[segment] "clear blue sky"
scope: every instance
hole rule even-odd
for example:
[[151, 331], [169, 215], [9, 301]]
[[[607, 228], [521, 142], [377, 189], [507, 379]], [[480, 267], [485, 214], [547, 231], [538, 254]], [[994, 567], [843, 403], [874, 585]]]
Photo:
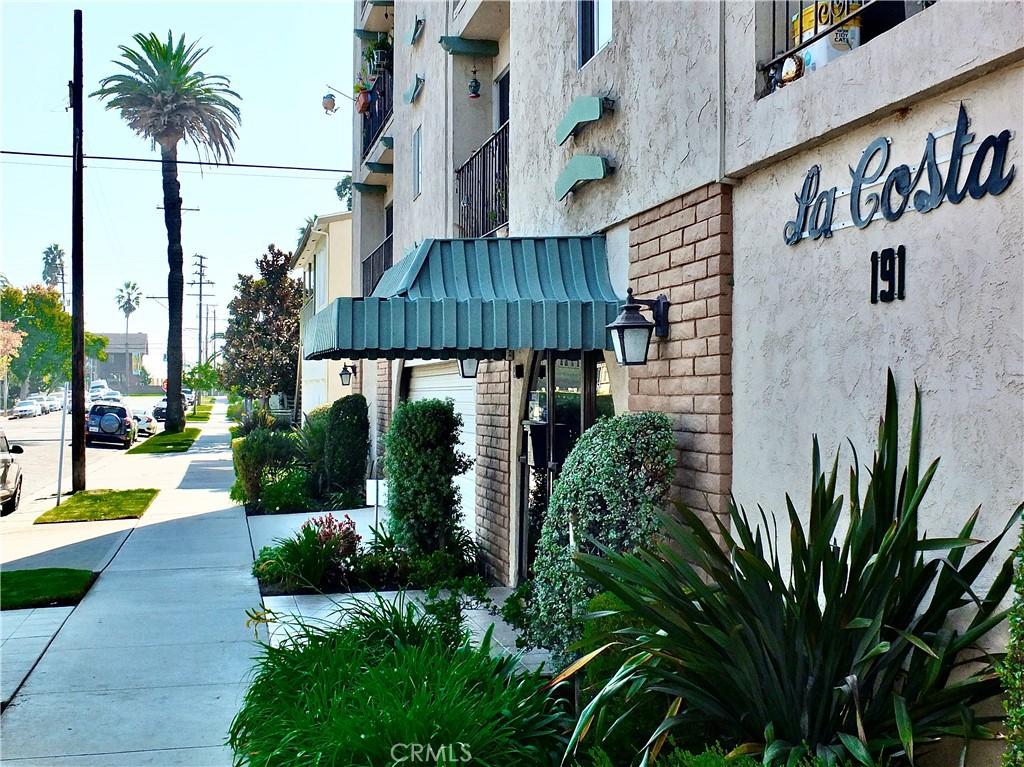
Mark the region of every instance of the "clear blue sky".
[[[349, 102], [339, 97], [339, 112], [328, 117], [319, 105], [328, 83], [348, 93], [352, 80], [352, 2], [81, 2], [0, 2], [0, 145], [3, 149], [65, 153], [70, 152], [71, 114], [65, 110], [72, 63], [72, 10], [83, 9], [85, 93], [96, 89], [100, 78], [115, 71], [111, 61], [136, 32], [181, 33], [213, 48], [201, 64], [206, 72], [228, 75], [242, 99], [242, 122], [235, 162], [350, 169], [352, 118]], [[237, 273], [255, 271], [255, 260], [270, 242], [291, 251], [306, 216], [342, 209], [333, 189], [342, 174], [257, 170], [203, 170], [180, 167], [183, 204], [201, 211], [183, 213], [183, 239], [187, 271], [193, 253], [207, 255], [219, 331], [223, 329]], [[166, 296], [166, 247], [159, 165], [94, 161], [87, 164], [85, 189], [86, 327], [93, 332], [124, 332], [124, 318], [114, 304], [115, 289], [127, 280], [137, 281], [144, 295]], [[70, 165], [64, 160], [10, 157], [0, 155], [0, 271], [18, 286], [41, 282], [41, 252], [50, 242], [61, 243], [70, 258]], [[86, 155], [160, 156], [96, 99], [87, 99], [84, 117]], [[131, 318], [130, 330], [148, 333], [151, 353], [145, 362], [153, 376], [163, 376], [167, 311], [155, 301], [145, 299]], [[194, 362], [197, 351], [197, 298], [185, 297], [185, 363]], [[194, 147], [179, 149], [181, 159], [200, 159]]]

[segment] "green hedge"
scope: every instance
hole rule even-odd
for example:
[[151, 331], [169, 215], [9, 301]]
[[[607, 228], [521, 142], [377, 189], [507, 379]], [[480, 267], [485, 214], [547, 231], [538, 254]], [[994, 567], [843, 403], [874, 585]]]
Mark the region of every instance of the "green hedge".
[[366, 400], [361, 394], [352, 394], [335, 401], [331, 406], [325, 453], [326, 471], [331, 490], [339, 500], [338, 508], [357, 508], [365, 505], [365, 487], [367, 458], [369, 450], [369, 429], [368, 408]]
[[291, 434], [287, 432], [257, 428], [244, 437], [239, 437], [232, 440], [233, 463], [236, 477], [236, 481], [231, 494], [233, 499], [245, 504], [248, 511], [259, 510], [265, 472], [283, 469], [293, 462], [295, 455], [295, 441]]
[[451, 400], [428, 399], [401, 403], [395, 411], [385, 442], [385, 465], [388, 482], [388, 508], [392, 532], [399, 541], [414, 551], [426, 553], [454, 548], [460, 538], [460, 493], [455, 484], [455, 478], [469, 469], [473, 462], [457, 448], [463, 423]]
[[[601, 419], [581, 436], [567, 458], [553, 491], [543, 524], [534, 569], [526, 639], [533, 645], [549, 648], [563, 661], [571, 645], [580, 639], [588, 602], [600, 590], [580, 573], [572, 558], [579, 552], [596, 553], [595, 542], [619, 552], [631, 551], [650, 541], [657, 528], [658, 515], [664, 509], [675, 466], [673, 433], [670, 420], [664, 414], [639, 412]], [[570, 543], [570, 521], [575, 539]]]
[[1015, 599], [1009, 615], [1010, 641], [1007, 654], [1001, 669], [1004, 694], [1004, 704], [1007, 716], [1006, 725], [1006, 732], [1008, 743], [1003, 762], [1005, 767], [1024, 767], [1024, 532], [1022, 532], [1021, 544], [1018, 546], [1014, 562], [1014, 577]]

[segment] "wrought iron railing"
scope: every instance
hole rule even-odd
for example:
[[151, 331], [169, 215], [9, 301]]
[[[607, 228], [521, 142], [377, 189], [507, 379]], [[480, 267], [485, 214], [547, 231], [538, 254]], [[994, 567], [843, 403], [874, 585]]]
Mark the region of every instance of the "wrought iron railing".
[[362, 259], [362, 296], [370, 296], [384, 272], [393, 265], [392, 235], [388, 235], [376, 249]]
[[[881, 6], [882, 0], [780, 0], [772, 0], [771, 5], [771, 58], [758, 66], [767, 76], [769, 93], [789, 78], [795, 79], [803, 74], [803, 61], [807, 56], [801, 56], [795, 71], [786, 71], [787, 61], [829, 36], [834, 36], [833, 47], [845, 44], [851, 48], [856, 47], [863, 41], [861, 24], [866, 12], [876, 6]], [[917, 4], [922, 9], [933, 5], [936, 0], [918, 0]]]
[[393, 110], [393, 89], [394, 81], [392, 73], [383, 68], [377, 75], [372, 87], [373, 99], [369, 107], [369, 111], [363, 114], [362, 127], [362, 154], [364, 158], [380, 136]]
[[508, 223], [509, 137], [509, 125], [507, 121], [479, 148], [469, 158], [456, 172], [456, 187], [459, 201], [458, 222], [461, 237], [472, 238], [491, 236], [497, 230]]

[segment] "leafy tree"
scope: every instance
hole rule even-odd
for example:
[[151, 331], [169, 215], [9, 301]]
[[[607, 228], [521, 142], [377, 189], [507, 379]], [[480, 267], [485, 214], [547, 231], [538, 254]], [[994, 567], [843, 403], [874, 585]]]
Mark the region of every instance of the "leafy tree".
[[[202, 148], [214, 161], [231, 160], [240, 121], [239, 95], [230, 89], [230, 78], [205, 73], [197, 68], [200, 61], [209, 51], [193, 43], [186, 46], [183, 34], [176, 44], [169, 30], [165, 44], [154, 33], [133, 35], [136, 48], [120, 46], [121, 58], [113, 62], [125, 71], [100, 80], [100, 89], [91, 94], [107, 100], [106, 109], [118, 110], [131, 129], [161, 148], [165, 228], [168, 240], [168, 313], [167, 374], [169, 391], [180, 391], [182, 376], [183, 254], [181, 242], [181, 201], [177, 169], [177, 145], [183, 141]], [[185, 416], [178, 397], [170, 397], [165, 430], [179, 433], [185, 427]]]
[[[58, 290], [41, 285], [31, 286], [24, 290], [8, 285], [2, 290], [2, 316], [9, 318], [24, 335], [18, 355], [11, 360], [9, 375], [20, 388], [20, 396], [27, 396], [34, 387], [52, 388], [70, 379], [71, 371], [71, 315], [65, 310]], [[106, 358], [107, 338], [86, 332], [86, 356], [102, 360]]]
[[352, 211], [352, 177], [349, 173], [339, 181], [335, 188], [338, 199], [346, 205], [346, 209]]
[[128, 386], [130, 381], [131, 363], [128, 351], [128, 331], [130, 315], [139, 308], [141, 297], [141, 292], [134, 281], [126, 281], [121, 288], [118, 288], [116, 295], [116, 303], [119, 309], [125, 316], [125, 372], [124, 385]]
[[60, 287], [63, 299], [64, 287], [65, 252], [59, 244], [53, 243], [46, 247], [43, 252], [43, 261], [42, 280], [45, 285], [52, 288]]
[[152, 381], [151, 376], [145, 366], [140, 366], [140, 370], [138, 375], [138, 379], [140, 386], [146, 387], [151, 385]]
[[265, 402], [274, 392], [289, 392], [294, 389], [297, 372], [299, 315], [303, 301], [302, 283], [288, 276], [291, 255], [270, 244], [266, 253], [257, 260], [258, 276], [240, 274], [236, 287], [236, 295], [229, 304], [229, 320], [224, 336], [221, 377], [226, 387], [235, 387], [242, 396], [258, 398]]
[[212, 391], [219, 384], [219, 372], [211, 362], [203, 362], [192, 366], [183, 373], [183, 384], [197, 393], [194, 404], [197, 408], [200, 399], [199, 394]]
[[[17, 329], [13, 321], [0, 321], [0, 378], [5, 378], [8, 373], [11, 363], [19, 354], [20, 347], [26, 334]], [[5, 399], [0, 404], [0, 408], [7, 408], [6, 396], [8, 392], [5, 386], [3, 394]]]

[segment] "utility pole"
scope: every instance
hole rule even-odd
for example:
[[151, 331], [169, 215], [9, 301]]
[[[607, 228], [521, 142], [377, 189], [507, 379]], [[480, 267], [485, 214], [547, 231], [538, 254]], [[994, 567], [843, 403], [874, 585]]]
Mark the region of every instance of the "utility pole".
[[78, 492], [86, 489], [86, 455], [84, 439], [85, 407], [85, 342], [84, 319], [84, 220], [83, 177], [84, 162], [83, 127], [83, 24], [82, 11], [75, 9], [73, 16], [74, 41], [73, 80], [69, 83], [73, 115], [72, 158], [72, 280], [72, 365], [71, 388], [72, 412], [72, 492]]
[[188, 283], [189, 286], [198, 286], [199, 291], [198, 294], [188, 294], [192, 296], [198, 296], [199, 300], [198, 311], [198, 363], [202, 364], [204, 357], [203, 316], [203, 294], [205, 285], [213, 285], [213, 282], [206, 280], [206, 267], [205, 262], [208, 258], [199, 254], [194, 254], [196, 271], [193, 273], [198, 279]]

